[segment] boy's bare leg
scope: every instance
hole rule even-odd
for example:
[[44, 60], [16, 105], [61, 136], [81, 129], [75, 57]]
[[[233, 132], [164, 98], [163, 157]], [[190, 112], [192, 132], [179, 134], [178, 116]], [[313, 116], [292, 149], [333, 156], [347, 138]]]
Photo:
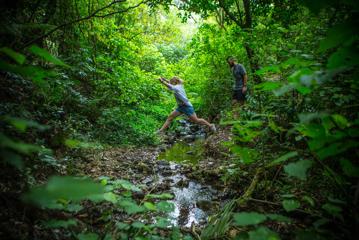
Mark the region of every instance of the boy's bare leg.
[[202, 118], [198, 118], [195, 112], [194, 115], [193, 113], [190, 117], [189, 115], [189, 120], [195, 123], [202, 124], [200, 125], [205, 125], [209, 127], [213, 126], [209, 123], [209, 122]]
[[166, 121], [163, 125], [159, 131], [160, 132], [162, 132], [168, 128], [171, 123], [177, 116], [181, 115], [181, 113], [175, 110], [168, 116], [168, 117]]
[[202, 118], [198, 118], [196, 114], [197, 113], [193, 113], [190, 117], [189, 115], [189, 120], [195, 123], [208, 126], [209, 128], [212, 132], [216, 132], [217, 131], [215, 126], [214, 124], [210, 124], [209, 122]]

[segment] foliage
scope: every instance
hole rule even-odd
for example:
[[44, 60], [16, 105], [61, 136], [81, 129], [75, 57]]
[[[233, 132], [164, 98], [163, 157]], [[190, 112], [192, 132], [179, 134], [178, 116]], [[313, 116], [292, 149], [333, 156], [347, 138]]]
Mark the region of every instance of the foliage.
[[[187, 92], [198, 113], [219, 121], [224, 128], [231, 125], [233, 138], [225, 144], [230, 150], [227, 173], [222, 179], [227, 187], [236, 189], [239, 184], [249, 187], [236, 195], [205, 227], [201, 235], [204, 239], [232, 237], [238, 239], [351, 239], [358, 226], [357, 182], [359, 177], [358, 156], [358, 64], [358, 2], [353, 0], [322, 1], [236, 0], [207, 1], [203, 0], [179, 1], [160, 0], [150, 1], [104, 1], [82, 0], [46, 1], [13, 1], [1, 6], [0, 69], [2, 103], [0, 109], [0, 143], [2, 178], [7, 179], [0, 186], [13, 194], [4, 194], [6, 206], [22, 194], [25, 204], [32, 204], [49, 214], [35, 219], [43, 228], [60, 229], [76, 239], [164, 239], [163, 235], [173, 239], [186, 238], [165, 214], [174, 210], [169, 200], [173, 197], [170, 193], [146, 194], [140, 198], [143, 189], [127, 180], [105, 178], [94, 180], [87, 177], [55, 176], [69, 174], [73, 161], [83, 161], [83, 152], [119, 145], [155, 145], [159, 141], [154, 133], [175, 104], [173, 97], [156, 82], [157, 77], [178, 75], [184, 79]], [[230, 54], [246, 67], [249, 78], [246, 105], [239, 107], [239, 118], [232, 117], [231, 106], [232, 79], [230, 70], [225, 60]], [[101, 210], [97, 221], [103, 221], [106, 227], [100, 231], [88, 221], [82, 221], [80, 212], [87, 208]], [[251, 208], [244, 212], [242, 206], [255, 202], [275, 207], [276, 213], [269, 207]], [[66, 218], [54, 219], [49, 210], [68, 213]], [[284, 228], [275, 228], [276, 224]]]

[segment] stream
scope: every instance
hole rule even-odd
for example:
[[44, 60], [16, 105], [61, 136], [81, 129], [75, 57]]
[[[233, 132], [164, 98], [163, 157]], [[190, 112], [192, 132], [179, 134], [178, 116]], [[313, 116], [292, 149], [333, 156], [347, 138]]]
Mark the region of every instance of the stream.
[[171, 138], [176, 140], [157, 155], [157, 176], [150, 176], [144, 179], [142, 183], [148, 185], [157, 185], [162, 187], [165, 192], [169, 192], [174, 195], [174, 199], [170, 200], [174, 205], [174, 211], [168, 214], [172, 224], [181, 227], [189, 227], [193, 224], [203, 226], [207, 221], [208, 217], [219, 209], [220, 204], [223, 194], [216, 189], [209, 183], [203, 184], [186, 176], [186, 172], [197, 167], [197, 163], [201, 160], [204, 149], [203, 145], [206, 135], [205, 130], [182, 119], [181, 126], [177, 128], [176, 136]]

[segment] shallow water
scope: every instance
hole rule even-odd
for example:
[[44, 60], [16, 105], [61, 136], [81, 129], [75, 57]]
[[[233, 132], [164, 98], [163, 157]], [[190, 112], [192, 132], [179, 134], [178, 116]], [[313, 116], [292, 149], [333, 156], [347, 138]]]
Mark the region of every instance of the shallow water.
[[[181, 164], [187, 164], [196, 165], [201, 160], [204, 149], [203, 144], [203, 140], [196, 140], [195, 142], [189, 143], [183, 142], [181, 141], [177, 142], [165, 151], [159, 154], [158, 159], [167, 161], [169, 164], [164, 171], [159, 171], [158, 176], [158, 183], [170, 182], [170, 192], [175, 196], [173, 200], [169, 201], [174, 204], [175, 208], [169, 215], [174, 225], [190, 227], [192, 223], [199, 225], [205, 224], [209, 215], [213, 213], [214, 199], [218, 193], [212, 186], [202, 184], [194, 180], [187, 178], [179, 169], [181, 168]], [[171, 174], [167, 174], [169, 170]]]
[[172, 162], [180, 163], [184, 163], [197, 164], [201, 158], [204, 150], [203, 144], [203, 140], [198, 138], [195, 142], [187, 143], [183, 141], [179, 141], [175, 143], [169, 148], [165, 151], [159, 154], [158, 159], [160, 160], [164, 160]]

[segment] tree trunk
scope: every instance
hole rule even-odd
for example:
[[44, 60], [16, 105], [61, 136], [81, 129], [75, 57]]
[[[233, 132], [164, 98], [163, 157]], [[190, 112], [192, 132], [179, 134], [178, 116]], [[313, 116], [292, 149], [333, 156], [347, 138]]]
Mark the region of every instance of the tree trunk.
[[[250, 68], [253, 75], [253, 79], [255, 83], [259, 83], [262, 81], [261, 80], [260, 76], [256, 74], [256, 71], [260, 69], [258, 60], [255, 56], [255, 53], [248, 42], [245, 42], [244, 45], [250, 65]], [[251, 13], [250, 0], [243, 0], [244, 12], [245, 17], [245, 21], [242, 27], [248, 31], [249, 35], [250, 36], [251, 36], [252, 30], [252, 18]]]

